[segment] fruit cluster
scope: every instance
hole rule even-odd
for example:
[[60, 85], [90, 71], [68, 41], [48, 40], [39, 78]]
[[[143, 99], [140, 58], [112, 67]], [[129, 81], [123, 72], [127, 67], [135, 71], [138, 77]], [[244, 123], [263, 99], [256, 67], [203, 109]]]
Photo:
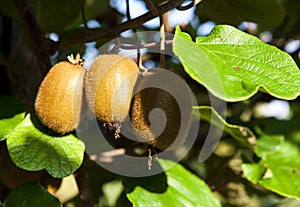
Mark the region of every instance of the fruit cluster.
[[[166, 150], [175, 140], [177, 144], [171, 148], [181, 145], [185, 138], [180, 136], [177, 140], [178, 131], [181, 124], [180, 120], [181, 116], [180, 108], [175, 98], [165, 90], [153, 87], [149, 88], [145, 88], [148, 82], [160, 76], [160, 70], [154, 69], [141, 75], [137, 65], [132, 59], [119, 55], [111, 54], [109, 55], [99, 55], [88, 70], [83, 69], [83, 62], [78, 55], [74, 60], [72, 56], [69, 56], [69, 62], [60, 62], [53, 66], [48, 73], [41, 84], [35, 100], [35, 111], [42, 124], [46, 126], [55, 132], [62, 134], [68, 133], [74, 130], [78, 125], [81, 119], [83, 102], [86, 101], [89, 109], [96, 117], [100, 121], [115, 131], [115, 137], [119, 139], [120, 128], [121, 124], [129, 114], [131, 121], [134, 134], [138, 140], [148, 143], [151, 146], [160, 150]], [[158, 136], [151, 128], [151, 123], [149, 117], [150, 112], [157, 108], [161, 109], [165, 114], [167, 122], [162, 132]]]

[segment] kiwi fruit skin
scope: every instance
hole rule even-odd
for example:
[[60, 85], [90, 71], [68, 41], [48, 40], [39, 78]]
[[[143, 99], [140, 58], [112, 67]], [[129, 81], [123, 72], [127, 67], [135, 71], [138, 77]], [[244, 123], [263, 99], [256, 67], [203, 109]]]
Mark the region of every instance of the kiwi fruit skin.
[[42, 123], [53, 131], [60, 134], [65, 134], [70, 132], [74, 130], [78, 125], [80, 121], [81, 111], [83, 100], [83, 89], [84, 77], [86, 70], [80, 65], [64, 61], [58, 63], [52, 67], [45, 77], [40, 86], [35, 100], [35, 111], [39, 119]]
[[116, 123], [120, 123], [124, 121], [129, 111], [133, 90], [139, 73], [139, 69], [136, 63], [131, 59], [124, 56], [113, 54], [99, 55], [89, 69], [85, 78], [85, 90], [87, 102], [90, 109], [95, 115], [98, 120], [102, 122], [111, 124]]
[[[152, 147], [161, 151], [170, 150], [174, 150], [183, 144], [187, 136], [192, 115], [191, 110], [185, 110], [189, 113], [188, 118], [185, 123], [187, 128], [183, 128], [184, 131], [179, 133], [181, 126], [181, 119], [182, 119], [180, 107], [176, 100], [170, 93], [165, 90], [161, 88], [157, 88], [151, 87], [147, 88], [148, 82], [150, 82], [160, 75], [161, 71], [156, 69], [153, 69], [145, 75], [140, 77], [135, 90], [136, 92], [132, 100], [131, 107], [130, 115], [132, 127], [132, 130], [138, 140], [142, 142], [145, 142]], [[151, 125], [158, 124], [156, 123], [151, 123], [149, 116], [151, 111], [157, 108], [162, 109], [161, 113], [165, 113], [166, 119], [166, 124], [162, 132], [158, 134], [151, 129]], [[187, 96], [191, 99], [190, 101], [192, 102], [192, 97]], [[161, 118], [157, 117], [156, 120]]]

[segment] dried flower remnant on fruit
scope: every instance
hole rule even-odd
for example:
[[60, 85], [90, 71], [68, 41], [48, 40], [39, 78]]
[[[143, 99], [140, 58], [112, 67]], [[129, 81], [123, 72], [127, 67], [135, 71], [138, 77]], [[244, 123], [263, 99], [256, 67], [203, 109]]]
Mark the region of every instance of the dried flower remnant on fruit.
[[116, 122], [114, 123], [104, 123], [103, 125], [104, 127], [108, 128], [109, 132], [115, 131], [114, 132], [115, 139], [119, 139], [120, 138], [120, 134], [121, 124]]
[[73, 64], [76, 65], [78, 65], [83, 66], [85, 61], [83, 61], [85, 60], [80, 58], [80, 54], [78, 53], [77, 52], [75, 59], [74, 58], [73, 54], [72, 54], [68, 56], [67, 57], [68, 61]]

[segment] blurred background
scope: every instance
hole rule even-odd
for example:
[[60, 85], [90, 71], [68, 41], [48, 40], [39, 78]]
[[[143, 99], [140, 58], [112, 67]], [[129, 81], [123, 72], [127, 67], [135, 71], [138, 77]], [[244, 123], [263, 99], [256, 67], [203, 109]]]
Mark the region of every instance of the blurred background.
[[[193, 39], [198, 36], [206, 36], [218, 24], [229, 24], [257, 37], [263, 41], [289, 53], [299, 67], [300, 61], [300, 0], [256, 0], [251, 2], [239, 0], [204, 0], [196, 6], [183, 11], [174, 8], [162, 16], [166, 33], [174, 33], [174, 27], [179, 24], [181, 29], [191, 35]], [[131, 19], [137, 18], [149, 11], [144, 0], [129, 0], [129, 8], [125, 0], [50, 0], [28, 0], [38, 21], [42, 36], [51, 40], [54, 48], [48, 53], [52, 64], [66, 59], [67, 55], [76, 53], [82, 48], [81, 52], [83, 57], [87, 62], [93, 60], [100, 47], [118, 36], [104, 36], [94, 41], [88, 42], [80, 38], [86, 31], [82, 16], [83, 8], [87, 25], [91, 31], [105, 31], [113, 29], [122, 23], [129, 21], [127, 12], [129, 11]], [[33, 111], [33, 104], [38, 87], [44, 76], [40, 67], [40, 63], [34, 53], [32, 41], [13, 1], [9, 0], [1, 0], [0, 5], [0, 98], [0, 118], [6, 118], [12, 113], [19, 110]], [[239, 170], [237, 166], [242, 161], [241, 153], [243, 149], [225, 132], [213, 155], [204, 163], [198, 163], [199, 150], [210, 124], [201, 124], [199, 138], [193, 149], [182, 162], [185, 166], [215, 188], [216, 193], [227, 206], [283, 206], [287, 207], [300, 206], [300, 202], [293, 199], [284, 198], [256, 186], [253, 186], [246, 181], [241, 179], [231, 181], [224, 187], [222, 183], [227, 182], [226, 177], [234, 178]], [[228, 103], [227, 109], [224, 113], [228, 123], [246, 126], [254, 131], [258, 129], [270, 134], [283, 134], [288, 142], [300, 147], [300, 98], [290, 101], [279, 100], [267, 94], [259, 92], [248, 100], [234, 103]], [[90, 184], [94, 197], [98, 202], [98, 206], [124, 206], [126, 202], [122, 184], [117, 175], [108, 172], [92, 162], [85, 162]], [[185, 72], [177, 59], [166, 56], [166, 66], [182, 76], [187, 82], [195, 94], [199, 105], [211, 105], [207, 90], [189, 77]], [[119, 34], [125, 41], [132, 42], [133, 32], [146, 31], [159, 31], [160, 21], [158, 17], [137, 27], [135, 31], [130, 29]], [[143, 49], [142, 56], [144, 67], [151, 68], [160, 66], [159, 55]], [[75, 197], [65, 206], [80, 206], [75, 192]], [[154, 0], [154, 5], [159, 6], [164, 1]], [[188, 5], [192, 1], [185, 1], [182, 5]], [[16, 99], [20, 105], [14, 104]]]

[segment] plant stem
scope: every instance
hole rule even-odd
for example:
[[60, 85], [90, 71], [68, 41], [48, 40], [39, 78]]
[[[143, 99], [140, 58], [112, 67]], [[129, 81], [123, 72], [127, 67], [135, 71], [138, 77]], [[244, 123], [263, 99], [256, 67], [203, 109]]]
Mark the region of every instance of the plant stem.
[[87, 175], [83, 167], [80, 167], [76, 172], [74, 175], [77, 183], [78, 188], [80, 193], [79, 195], [80, 199], [85, 207], [92, 207], [94, 206], [94, 202], [92, 194], [90, 190], [90, 187], [88, 181]]
[[28, 0], [14, 0], [15, 4], [20, 16], [23, 23], [32, 42], [32, 44], [33, 50], [41, 70], [42, 74], [45, 75], [51, 67], [50, 56], [55, 50], [55, 43], [49, 39], [43, 37], [40, 27], [30, 6], [28, 2]]
[[157, 14], [152, 14], [154, 13], [150, 11], [138, 17], [120, 24], [110, 29], [104, 30], [100, 28], [101, 29], [89, 29], [89, 33], [86, 33], [85, 30], [80, 29], [82, 30], [71, 31], [67, 33], [63, 33], [61, 36], [61, 39], [58, 45], [57, 44], [57, 49], [64, 49], [69, 47], [70, 46], [81, 42], [84, 37], [86, 41], [86, 42], [90, 42], [99, 40], [100, 39], [109, 39], [114, 38], [121, 33], [127, 30], [135, 28], [152, 19], [161, 15], [170, 10], [179, 6], [184, 0], [172, 0], [158, 7], [157, 8]]

